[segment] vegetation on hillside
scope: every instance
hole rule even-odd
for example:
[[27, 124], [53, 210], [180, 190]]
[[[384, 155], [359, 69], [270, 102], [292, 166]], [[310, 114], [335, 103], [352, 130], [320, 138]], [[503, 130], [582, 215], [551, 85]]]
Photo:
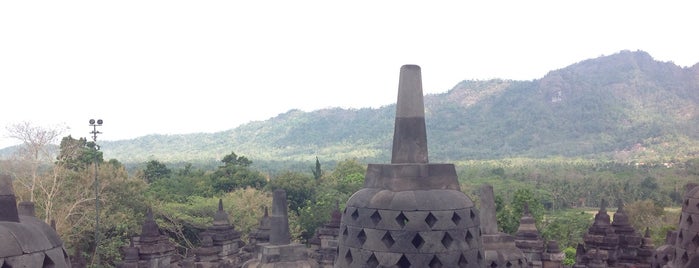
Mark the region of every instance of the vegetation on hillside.
[[[621, 162], [667, 161], [699, 156], [699, 65], [685, 69], [668, 62], [658, 62], [645, 52], [623, 51], [613, 55], [583, 61], [549, 73], [543, 78], [531, 81], [494, 80], [478, 81], [462, 81], [449, 91], [441, 94], [427, 95], [425, 99], [428, 135], [431, 157], [434, 161], [456, 161], [466, 159], [495, 159], [511, 157], [543, 158], [556, 156], [611, 160]], [[127, 141], [104, 142], [102, 147], [106, 155], [130, 163], [141, 163], [154, 159], [169, 163], [191, 163], [211, 166], [232, 150], [256, 159], [267, 168], [276, 169], [269, 164], [279, 164], [279, 171], [298, 162], [313, 161], [316, 156], [334, 162], [350, 158], [371, 162], [387, 162], [390, 150], [395, 104], [378, 108], [348, 109], [332, 108], [309, 112], [292, 110], [267, 120], [248, 123], [231, 130], [208, 134], [202, 133], [186, 135], [151, 135]]]
[[[92, 143], [68, 136], [63, 139], [55, 161], [42, 161], [36, 172], [35, 188], [28, 184], [33, 177], [32, 158], [27, 156], [1, 161], [2, 171], [13, 175], [19, 201], [33, 198], [37, 205], [37, 215], [46, 221], [55, 220], [58, 231], [69, 250], [92, 262], [92, 266], [113, 266], [121, 260], [120, 248], [128, 244], [130, 238], [138, 234], [148, 208], [152, 209], [163, 232], [175, 242], [181, 255], [200, 245], [198, 234], [211, 224], [218, 200], [222, 199], [231, 223], [246, 236], [255, 228], [265, 208], [271, 206], [271, 192], [276, 189], [285, 189], [289, 201], [290, 227], [295, 240], [305, 242], [314, 235], [316, 229], [329, 220], [333, 208], [342, 209], [348, 198], [362, 186], [367, 163], [357, 159], [343, 159], [327, 169], [322, 158], [306, 162], [303, 169], [269, 173], [255, 168], [254, 159], [231, 152], [221, 158], [217, 167], [207, 168], [186, 164], [174, 168], [156, 159], [140, 164], [141, 168], [129, 176], [124, 166], [116, 158], [105, 162]], [[559, 158], [543, 159], [510, 158], [495, 160], [461, 161], [456, 163], [462, 190], [478, 203], [478, 187], [485, 183], [494, 185], [498, 224], [502, 231], [512, 234], [516, 231], [526, 203], [544, 238], [557, 240], [562, 248], [575, 247], [592, 221], [592, 214], [603, 200], [621, 200], [627, 204], [627, 213], [639, 232], [649, 227], [657, 244], [661, 244], [665, 232], [676, 227], [677, 210], [666, 211], [662, 208], [679, 206], [685, 183], [699, 181], [699, 159], [653, 164], [605, 162]], [[98, 164], [100, 207], [99, 244], [95, 250], [95, 201], [94, 196], [95, 160]]]

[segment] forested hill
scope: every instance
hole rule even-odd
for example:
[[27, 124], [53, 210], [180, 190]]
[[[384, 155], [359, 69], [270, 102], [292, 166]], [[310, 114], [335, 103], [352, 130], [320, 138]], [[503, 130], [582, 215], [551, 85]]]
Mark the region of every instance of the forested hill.
[[[455, 161], [463, 159], [484, 159], [508, 157], [549, 157], [554, 156], [577, 157], [598, 157], [620, 161], [679, 158], [699, 155], [699, 64], [683, 68], [672, 63], [655, 61], [646, 51], [623, 51], [616, 54], [583, 61], [549, 73], [541, 79], [529, 81], [496, 80], [460, 82], [447, 93], [426, 96], [425, 102], [431, 162]], [[251, 159], [264, 161], [313, 160], [317, 157], [327, 160], [338, 160], [355, 157], [369, 161], [388, 162], [390, 153], [395, 104], [375, 109], [326, 109], [310, 112], [292, 110], [265, 121], [252, 122], [224, 132], [186, 135], [152, 135], [130, 140], [104, 142], [102, 146], [106, 158], [114, 158], [127, 163], [156, 159], [160, 161], [216, 161], [232, 151]]]

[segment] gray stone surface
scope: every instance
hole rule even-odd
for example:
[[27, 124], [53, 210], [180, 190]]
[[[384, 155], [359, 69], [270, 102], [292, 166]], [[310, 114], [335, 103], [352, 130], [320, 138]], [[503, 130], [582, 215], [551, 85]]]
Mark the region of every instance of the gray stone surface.
[[15, 197], [11, 179], [9, 175], [0, 174], [0, 222], [19, 222], [19, 214], [17, 208], [17, 203]]
[[480, 226], [482, 242], [484, 250], [484, 260], [486, 267], [529, 267], [528, 261], [521, 249], [516, 246], [514, 237], [508, 234], [504, 233], [498, 231], [494, 193], [492, 185], [484, 184], [479, 188], [480, 204]]
[[480, 187], [480, 204], [481, 206], [479, 211], [480, 213], [480, 226], [483, 234], [498, 234], [498, 229], [496, 213], [495, 200], [493, 189], [492, 185], [485, 184]]
[[273, 245], [283, 245], [290, 244], [291, 238], [288, 222], [288, 217], [286, 193], [284, 190], [275, 190], [273, 193], [273, 197], [272, 212], [270, 218], [272, 228], [270, 231], [269, 243]]
[[392, 157], [391, 164], [408, 163], [428, 163], [428, 157], [426, 131], [424, 116], [424, 108], [421, 71], [420, 67], [416, 65], [403, 65], [400, 71], [398, 96], [394, 129]]

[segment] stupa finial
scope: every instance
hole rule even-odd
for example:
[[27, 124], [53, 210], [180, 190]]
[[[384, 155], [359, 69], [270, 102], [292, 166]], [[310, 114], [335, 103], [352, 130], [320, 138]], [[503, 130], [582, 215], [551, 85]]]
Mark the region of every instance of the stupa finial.
[[391, 163], [395, 164], [406, 163], [428, 163], [428, 155], [426, 131], [424, 107], [421, 73], [420, 67], [416, 65], [403, 65], [400, 70], [399, 86], [396, 111], [393, 142], [392, 157]]

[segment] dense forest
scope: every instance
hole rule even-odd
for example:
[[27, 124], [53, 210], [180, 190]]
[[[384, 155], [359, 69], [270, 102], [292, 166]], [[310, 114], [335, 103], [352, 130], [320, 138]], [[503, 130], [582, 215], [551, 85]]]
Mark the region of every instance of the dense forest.
[[[426, 118], [431, 162], [455, 163], [462, 191], [479, 204], [479, 186], [489, 184], [494, 187], [499, 228], [506, 233], [516, 232], [524, 204], [528, 204], [544, 239], [556, 240], [567, 253], [576, 246], [591, 223], [592, 215], [603, 202], [609, 203], [611, 212], [622, 202], [636, 230], [649, 229], [656, 245], [661, 245], [666, 231], [676, 227], [684, 185], [699, 181], [699, 64], [687, 69], [654, 60], [646, 53], [624, 51], [614, 55], [587, 60], [551, 72], [542, 79], [530, 81], [495, 80], [462, 82], [446, 93], [425, 96]], [[265, 121], [252, 122], [225, 132], [182, 135], [152, 135], [130, 140], [95, 143], [84, 138], [60, 137], [55, 131], [26, 123], [8, 127], [16, 137], [43, 137], [23, 139], [24, 145], [4, 149], [0, 162], [0, 173], [11, 175], [18, 200], [35, 202], [38, 216], [48, 222], [53, 220], [68, 250], [87, 260], [94, 267], [112, 266], [121, 259], [120, 249], [139, 233], [147, 208], [152, 209], [161, 228], [178, 246], [178, 252], [183, 255], [200, 243], [197, 234], [212, 222], [216, 206], [221, 198], [234, 226], [245, 235], [255, 228], [275, 189], [285, 189], [289, 200], [291, 230], [295, 240], [305, 243], [329, 217], [334, 206], [342, 207], [350, 195], [362, 187], [367, 164], [389, 161], [395, 104], [376, 109], [327, 109], [311, 112], [293, 110]], [[95, 234], [95, 188], [99, 194], [100, 230]]]

